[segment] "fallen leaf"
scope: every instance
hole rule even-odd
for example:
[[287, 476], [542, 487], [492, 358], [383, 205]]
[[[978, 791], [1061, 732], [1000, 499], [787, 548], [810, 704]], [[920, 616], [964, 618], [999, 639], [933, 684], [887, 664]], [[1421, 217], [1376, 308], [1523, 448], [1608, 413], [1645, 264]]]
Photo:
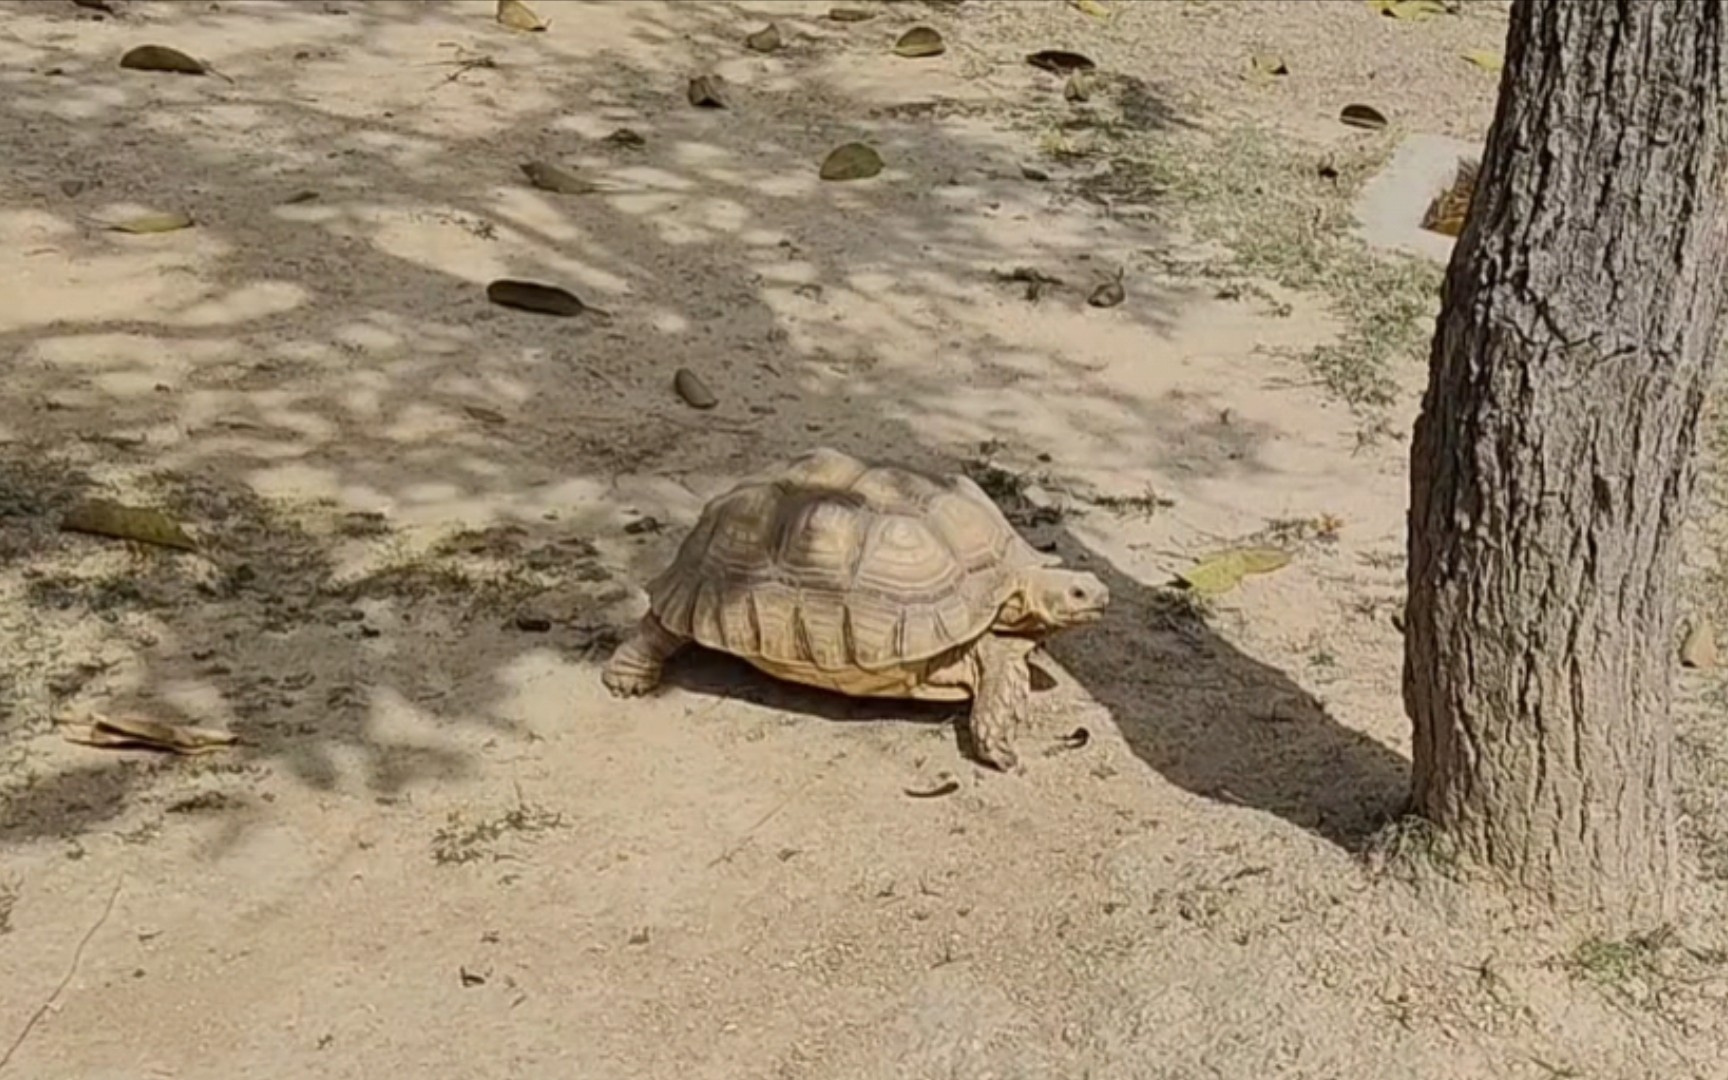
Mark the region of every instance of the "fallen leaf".
[[1463, 58], [1487, 72], [1496, 73], [1502, 70], [1504, 62], [1503, 54], [1496, 50], [1474, 50], [1461, 54]]
[[1289, 74], [1289, 70], [1283, 58], [1275, 54], [1255, 54], [1250, 59], [1251, 72], [1261, 77], [1284, 76]]
[[1713, 625], [1708, 619], [1697, 619], [1690, 627], [1680, 649], [1680, 659], [1683, 666], [1693, 669], [1706, 670], [1714, 668], [1718, 660], [1718, 651], [1714, 636]]
[[498, 0], [495, 16], [497, 22], [508, 28], [520, 31], [533, 32], [544, 31], [550, 26], [549, 21], [543, 20], [522, 0]]
[[507, 418], [503, 413], [485, 406], [470, 404], [466, 404], [462, 407], [468, 415], [484, 423], [495, 425], [501, 425], [507, 422]]
[[578, 177], [571, 171], [547, 162], [532, 161], [519, 165], [520, 169], [534, 187], [555, 193], [571, 195], [591, 194], [600, 190], [598, 186]]
[[618, 128], [601, 140], [613, 145], [631, 148], [639, 148], [645, 145], [645, 138], [637, 132], [628, 128]]
[[940, 55], [946, 51], [946, 45], [938, 31], [928, 26], [915, 26], [900, 36], [893, 49], [895, 54], [907, 58], [920, 58]]
[[1419, 21], [1448, 12], [1446, 5], [1438, 0], [1370, 0], [1370, 5], [1383, 15], [1402, 20]]
[[180, 212], [164, 212], [143, 215], [110, 223], [105, 226], [108, 230], [136, 234], [151, 234], [175, 231], [193, 226], [195, 222], [191, 216]]
[[726, 108], [726, 103], [722, 94], [723, 82], [719, 76], [710, 74], [692, 77], [688, 85], [688, 99], [691, 105], [699, 107], [718, 108]]
[[1085, 14], [1100, 19], [1108, 19], [1112, 13], [1096, 0], [1067, 0], [1070, 6]]
[[752, 50], [763, 53], [769, 53], [779, 50], [783, 45], [783, 39], [777, 24], [771, 22], [764, 28], [750, 34], [744, 39], [745, 45]]
[[62, 530], [189, 551], [197, 551], [197, 544], [175, 520], [158, 510], [129, 506], [102, 499], [91, 499], [73, 507], [63, 515], [60, 526]]
[[1092, 88], [1092, 78], [1084, 73], [1077, 73], [1070, 76], [1064, 84], [1064, 97], [1068, 102], [1083, 103], [1090, 99]]
[[1045, 756], [1052, 756], [1081, 749], [1088, 745], [1091, 737], [1088, 729], [1082, 726], [1059, 738], [1056, 743], [1045, 751]]
[[108, 0], [73, 0], [75, 6], [100, 12], [104, 14], [113, 15], [117, 13]]
[[955, 779], [949, 779], [940, 783], [935, 787], [927, 790], [903, 789], [903, 794], [910, 798], [923, 799], [928, 799], [944, 797], [960, 791], [960, 784]]
[[1027, 180], [1037, 182], [1048, 182], [1051, 175], [1045, 170], [1033, 165], [1021, 163], [1020, 170], [1022, 177]]
[[1207, 557], [1177, 576], [1178, 582], [1195, 593], [1208, 596], [1220, 595], [1231, 590], [1246, 576], [1271, 572], [1290, 564], [1290, 554], [1276, 548], [1242, 548], [1229, 550]]
[[885, 165], [878, 152], [862, 142], [850, 142], [837, 147], [828, 154], [821, 165], [819, 174], [822, 180], [843, 181], [871, 178], [879, 174]]
[[589, 309], [577, 296], [559, 287], [521, 280], [501, 279], [487, 284], [487, 296], [490, 301], [499, 305], [526, 311], [564, 317], [580, 315]]
[[1075, 52], [1064, 50], [1051, 49], [1037, 51], [1026, 56], [1026, 62], [1035, 67], [1060, 75], [1070, 74], [1077, 71], [1088, 71], [1096, 69], [1096, 65], [1090, 58]]
[[830, 20], [840, 22], [860, 22], [869, 20], [875, 17], [875, 12], [863, 8], [846, 6], [839, 6], [830, 9], [827, 16]]
[[209, 65], [173, 48], [152, 44], [147, 44], [134, 47], [125, 53], [120, 60], [120, 67], [133, 70], [174, 73], [200, 76], [214, 73]]
[[228, 732], [186, 725], [173, 725], [131, 717], [115, 718], [92, 716], [88, 722], [61, 722], [63, 737], [70, 742], [106, 748], [151, 749], [192, 756], [214, 752], [239, 743], [238, 736]]
[[1428, 206], [1419, 224], [1422, 229], [1453, 237], [1460, 236], [1467, 220], [1476, 185], [1480, 167], [1478, 159], [1460, 159], [1454, 179]]
[[1346, 125], [1369, 130], [1377, 130], [1386, 127], [1388, 122], [1385, 116], [1373, 107], [1362, 104], [1351, 104], [1344, 107], [1340, 114], [1340, 121]]
[[318, 191], [307, 189], [292, 194], [282, 201], [282, 205], [295, 205], [317, 200], [321, 197]]
[[1088, 305], [1099, 308], [1110, 308], [1121, 304], [1125, 299], [1125, 291], [1120, 274], [1113, 279], [1102, 282], [1093, 289], [1087, 299]]
[[700, 410], [712, 409], [718, 405], [718, 398], [700, 377], [688, 368], [679, 368], [675, 373], [673, 384], [675, 392], [684, 402], [692, 408]]

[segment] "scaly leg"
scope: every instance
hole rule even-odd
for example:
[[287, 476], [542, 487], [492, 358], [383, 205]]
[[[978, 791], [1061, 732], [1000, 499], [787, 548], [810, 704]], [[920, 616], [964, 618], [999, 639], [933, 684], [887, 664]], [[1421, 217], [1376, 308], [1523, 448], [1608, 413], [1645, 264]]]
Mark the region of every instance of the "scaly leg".
[[986, 634], [974, 647], [971, 658], [974, 669], [973, 700], [969, 722], [969, 730], [976, 754], [986, 763], [1006, 772], [1021, 772], [1018, 756], [1013, 747], [1014, 738], [1029, 711], [1031, 695], [1031, 675], [1028, 658], [1037, 645], [1028, 639]]
[[660, 683], [665, 662], [686, 645], [690, 640], [666, 630], [651, 612], [643, 616], [634, 632], [618, 646], [603, 668], [601, 681], [613, 695], [622, 697], [643, 695], [655, 689]]

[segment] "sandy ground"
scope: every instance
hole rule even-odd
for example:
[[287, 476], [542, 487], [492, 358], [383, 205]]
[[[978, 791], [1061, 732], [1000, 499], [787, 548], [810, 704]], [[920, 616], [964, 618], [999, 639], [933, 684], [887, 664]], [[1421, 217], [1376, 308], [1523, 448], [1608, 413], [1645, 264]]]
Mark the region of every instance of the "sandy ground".
[[[1065, 3], [862, 4], [869, 21], [833, 21], [827, 3], [535, 3], [549, 30], [513, 33], [473, 2], [116, 2], [113, 18], [54, 0], [0, 2], [0, 717], [0, 1075], [57, 1080], [356, 1076], [799, 1078], [1623, 1078], [1728, 1076], [1728, 974], [1709, 798], [1694, 798], [1686, 911], [1668, 936], [1605, 943], [1515, 913], [1387, 842], [1409, 768], [1399, 683], [1406, 437], [1421, 384], [1436, 270], [1386, 270], [1328, 219], [1402, 131], [1483, 138], [1496, 80], [1460, 57], [1503, 40], [1503, 5], [1404, 23], [1352, 2], [1137, 2], [1103, 22]], [[984, 477], [1029, 532], [1109, 582], [1110, 618], [1053, 643], [1020, 778], [972, 765], [945, 708], [840, 700], [775, 684], [722, 657], [689, 655], [655, 698], [611, 700], [597, 668], [706, 498], [744, 473], [816, 444]], [[239, 733], [245, 745], [190, 760], [69, 744], [55, 720], [98, 713], [200, 723]], [[89, 494], [166, 508], [202, 541], [196, 556], [58, 531], [59, 515]], [[1165, 589], [1174, 572], [1220, 547], [1273, 540], [1295, 559], [1197, 610]], [[603, 312], [556, 319], [488, 304], [485, 284], [503, 276], [560, 284]], [[1100, 65], [1093, 101], [1076, 104], [1026, 53], [1078, 49]], [[204, 58], [226, 79], [120, 70], [120, 54], [152, 42]], [[878, 146], [887, 168], [864, 182], [820, 181], [822, 156], [853, 138]], [[600, 189], [568, 196], [528, 186], [519, 163], [559, 161]], [[1415, 285], [1413, 334], [1390, 334], [1378, 274]], [[148, 236], [103, 228], [142, 212], [189, 212], [195, 227]], [[889, 48], [915, 22], [947, 36], [941, 57], [900, 59]], [[1710, 735], [1692, 733], [1685, 762], [1693, 789], [1718, 768]], [[695, 371], [720, 401], [697, 411], [672, 391], [676, 369]], [[1394, 122], [1375, 134], [1336, 121], [1348, 102], [1372, 102]], [[729, 108], [692, 107], [688, 79], [721, 74]], [[786, 45], [767, 55], [741, 45], [772, 16]], [[1364, 385], [1351, 330], [1389, 362]], [[1087, 293], [1120, 273], [1126, 302], [1095, 308]], [[1716, 698], [1713, 676], [1688, 675], [1689, 709]], [[1290, 74], [1247, 78], [1254, 54], [1277, 54]], [[1062, 279], [1031, 299], [1017, 266]]]

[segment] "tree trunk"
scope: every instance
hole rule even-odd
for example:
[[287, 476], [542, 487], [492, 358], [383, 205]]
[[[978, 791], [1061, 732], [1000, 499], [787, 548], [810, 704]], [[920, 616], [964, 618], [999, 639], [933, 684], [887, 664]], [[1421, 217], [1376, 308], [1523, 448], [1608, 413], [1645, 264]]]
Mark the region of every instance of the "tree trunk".
[[1723, 0], [1518, 0], [1513, 9], [1500, 99], [1466, 226], [1448, 268], [1425, 400], [1413, 436], [1404, 697], [1414, 725], [1413, 805], [1471, 861], [1497, 870], [1560, 909], [1617, 932], [1668, 917], [1675, 869], [1670, 701], [1680, 526], [1692, 495], [1696, 428], [1714, 360], [1728, 259], [1728, 198], [1723, 119], [1728, 20]]

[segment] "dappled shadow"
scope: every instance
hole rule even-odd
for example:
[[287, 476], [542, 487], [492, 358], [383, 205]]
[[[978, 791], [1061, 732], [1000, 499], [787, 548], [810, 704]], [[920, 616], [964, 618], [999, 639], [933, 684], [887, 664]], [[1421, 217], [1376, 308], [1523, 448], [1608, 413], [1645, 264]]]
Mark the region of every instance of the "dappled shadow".
[[[219, 716], [248, 740], [242, 761], [279, 763], [304, 785], [332, 789], [357, 754], [365, 789], [379, 795], [470, 771], [485, 739], [527, 737], [498, 716], [512, 660], [536, 648], [601, 650], [619, 622], [613, 607], [669, 555], [678, 531], [636, 525], [687, 521], [716, 484], [816, 443], [933, 468], [959, 468], [958, 448], [1000, 438], [1030, 453], [1074, 447], [1136, 471], [1199, 467], [1261, 471], [1264, 431], [1205, 402], [1123, 378], [1170, 330], [1180, 295], [1141, 280], [1118, 309], [1090, 308], [1087, 291], [1162, 238], [1157, 227], [1052, 216], [1050, 189], [1021, 170], [1027, 136], [985, 119], [1004, 107], [982, 81], [1010, 82], [1064, 125], [1075, 122], [1057, 79], [1019, 63], [1013, 50], [975, 79], [958, 66], [908, 92], [891, 70], [852, 65], [844, 29], [804, 19], [784, 56], [748, 57], [736, 45], [760, 4], [610, 5], [577, 35], [513, 36], [444, 4], [231, 4], [195, 22], [171, 5], [103, 24], [100, 50], [67, 33], [0, 44], [0, 137], [22, 149], [0, 218], [15, 249], [0, 271], [33, 290], [0, 321], [0, 354], [15, 359], [1, 455], [37, 491], [45, 460], [79, 480], [28, 511], [26, 612], [4, 627], [19, 639], [43, 627], [125, 651], [132, 677], [95, 695], [106, 707]], [[1109, 570], [1116, 609], [1102, 628], [1109, 651], [1056, 642], [1052, 651], [1115, 716], [1142, 759], [1184, 789], [1258, 807], [1339, 839], [1386, 789], [1397, 761], [1327, 718], [1310, 699], [1268, 721], [1265, 703], [1295, 688], [1203, 628], [1162, 626], [1155, 592]], [[162, 762], [32, 766], [7, 779], [6, 838], [71, 835], [113, 817]], [[116, 569], [94, 540], [41, 534], [76, 491], [93, 487], [168, 504], [209, 541], [211, 559], [155, 553]], [[506, 275], [560, 283], [603, 311], [572, 319], [541, 318], [488, 304], [485, 281]], [[116, 71], [111, 54], [146, 39], [202, 52], [236, 83]], [[865, 184], [823, 184], [814, 167], [829, 147], [862, 136], [881, 148], [889, 169]], [[1122, 78], [1113, 121], [1152, 130], [1182, 122], [1147, 78]], [[525, 185], [516, 167], [535, 157], [574, 164], [603, 190], [556, 197]], [[140, 209], [193, 211], [196, 230], [123, 238], [91, 226]], [[710, 66], [726, 72], [734, 99], [726, 111], [689, 107], [683, 80]], [[381, 111], [341, 99], [333, 74], [361, 61], [373, 65]], [[245, 44], [256, 19], [296, 26], [306, 43], [290, 54]], [[23, 730], [40, 735], [47, 711], [91, 696], [76, 688], [29, 697]], [[681, 368], [715, 388], [717, 408], [688, 409], [670, 389]], [[1064, 279], [1033, 301], [1004, 272], [1029, 264]], [[473, 549], [429, 551], [409, 541], [464, 526]], [[904, 705], [848, 703], [843, 716], [910, 715]], [[67, 580], [48, 567], [63, 557], [97, 561]], [[119, 613], [113, 632], [87, 630], [104, 603]], [[380, 734], [411, 721], [443, 741]]]

